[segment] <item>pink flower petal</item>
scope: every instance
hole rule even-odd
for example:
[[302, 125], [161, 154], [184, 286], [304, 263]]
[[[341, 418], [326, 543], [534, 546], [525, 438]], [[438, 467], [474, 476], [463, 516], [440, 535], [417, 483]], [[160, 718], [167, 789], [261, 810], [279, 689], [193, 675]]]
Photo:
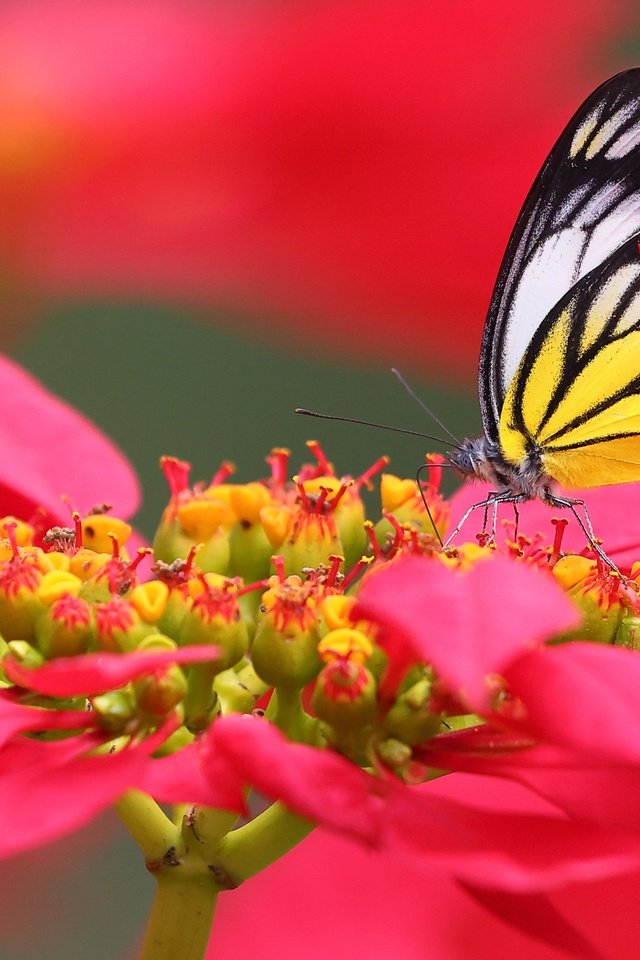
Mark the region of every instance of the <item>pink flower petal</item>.
[[553, 889], [575, 881], [585, 882], [637, 869], [640, 864], [640, 845], [633, 831], [604, 830], [597, 824], [567, 820], [564, 816], [509, 813], [504, 810], [482, 810], [470, 804], [443, 799], [424, 790], [397, 789], [387, 806], [380, 846], [415, 866], [438, 865], [468, 882], [485, 887], [521, 892]]
[[[262, 321], [266, 297], [270, 322], [303, 342], [309, 331], [329, 349], [408, 358], [446, 362], [455, 375], [475, 365], [481, 324], [495, 273], [517, 211], [547, 150], [583, 96], [608, 73], [599, 50], [612, 50], [633, 16], [627, 6], [588, 0], [529, 0], [484, 4], [424, 3], [419, 0], [345, 0], [312, 4], [259, 4], [102, 0], [14, 3], [4, 4], [0, 51], [3, 65], [0, 122], [11, 138], [13, 167], [2, 197], [6, 220], [3, 254], [9, 278], [41, 291], [71, 293], [117, 289], [165, 297], [245, 305]], [[326, 316], [346, 316], [338, 348]], [[458, 252], [464, 253], [464, 283], [460, 283]], [[39, 145], [35, 162], [28, 146]], [[545, 29], [531, 30], [532, 17]]]
[[614, 762], [605, 765], [594, 751], [583, 752], [545, 745], [511, 751], [518, 740], [512, 733], [500, 734], [490, 733], [482, 727], [436, 737], [419, 750], [420, 760], [437, 768], [511, 779], [532, 790], [574, 818], [593, 821], [599, 824], [632, 830], [640, 829], [637, 812], [640, 807], [640, 766]]
[[494, 915], [532, 937], [540, 940], [546, 944], [554, 946], [581, 960], [607, 960], [572, 924], [564, 918], [546, 896], [539, 894], [515, 894], [500, 890], [490, 890], [470, 884], [463, 884], [463, 889]]
[[120, 654], [104, 653], [92, 653], [71, 657], [59, 658], [34, 669], [27, 668], [20, 664], [10, 655], [3, 660], [3, 668], [13, 683], [30, 690], [49, 696], [92, 696], [114, 689], [172, 663], [191, 663], [215, 660], [219, 650], [212, 646], [189, 646], [173, 650], [144, 650]]
[[56, 523], [68, 523], [70, 519], [69, 507], [60, 499], [63, 494], [71, 498], [73, 505], [81, 512], [87, 511], [95, 504], [106, 500], [113, 505], [115, 514], [126, 518], [135, 512], [139, 503], [138, 483], [133, 470], [112, 442], [81, 414], [45, 389], [36, 379], [5, 357], [0, 356], [0, 387], [3, 399], [3, 414], [0, 424], [0, 440], [3, 452], [2, 484], [5, 496], [4, 513], [13, 512], [27, 520], [38, 506], [42, 506]]
[[208, 749], [204, 771], [201, 742], [197, 741], [169, 756], [151, 760], [146, 766], [140, 788], [160, 802], [169, 803], [197, 803], [244, 812], [246, 807], [242, 780], [236, 768], [218, 757], [214, 749]]
[[10, 856], [75, 830], [115, 801], [126, 790], [139, 785], [149, 756], [170, 731], [170, 727], [166, 727], [135, 746], [130, 746], [116, 753], [97, 756], [84, 756], [86, 751], [97, 745], [102, 738], [82, 736], [63, 741], [47, 743], [22, 739], [7, 745], [1, 753], [2, 767], [0, 774], [0, 815], [7, 826], [0, 841], [0, 857]]
[[556, 583], [541, 571], [498, 556], [480, 563], [467, 573], [460, 574], [427, 559], [408, 557], [388, 565], [366, 581], [358, 597], [358, 612], [406, 638], [417, 658], [431, 663], [450, 690], [472, 709], [481, 712], [487, 708], [489, 692], [487, 678], [503, 671], [505, 666], [522, 651], [580, 622], [578, 613]]
[[203, 738], [203, 753], [206, 775], [209, 762], [225, 761], [244, 783], [253, 786], [270, 798], [283, 800], [287, 806], [304, 817], [331, 825], [335, 829], [346, 832], [368, 843], [374, 843], [380, 832], [386, 785], [337, 754], [287, 741], [279, 731], [265, 720], [247, 716], [227, 716], [216, 722]]
[[513, 694], [522, 700], [526, 712], [521, 724], [523, 731], [539, 740], [579, 750], [596, 758], [612, 761], [637, 763], [640, 759], [640, 658], [636, 652], [618, 648], [574, 641], [560, 646], [532, 650], [510, 664], [504, 672]]
[[95, 725], [95, 718], [89, 711], [59, 711], [42, 709], [23, 705], [15, 702], [0, 693], [0, 748], [16, 734], [23, 731], [62, 730], [80, 730]]
[[205, 763], [210, 750], [229, 762], [242, 780], [269, 796], [280, 800], [300, 815], [338, 830], [398, 857], [417, 868], [439, 866], [470, 882], [520, 892], [550, 889], [575, 880], [585, 881], [635, 869], [640, 865], [640, 846], [633, 832], [603, 831], [599, 825], [573, 822], [558, 814], [525, 815], [502, 810], [485, 810], [442, 797], [427, 788], [411, 788], [397, 783], [377, 781], [339, 756], [289, 742], [265, 721], [247, 717], [228, 717], [218, 722], [203, 740]]

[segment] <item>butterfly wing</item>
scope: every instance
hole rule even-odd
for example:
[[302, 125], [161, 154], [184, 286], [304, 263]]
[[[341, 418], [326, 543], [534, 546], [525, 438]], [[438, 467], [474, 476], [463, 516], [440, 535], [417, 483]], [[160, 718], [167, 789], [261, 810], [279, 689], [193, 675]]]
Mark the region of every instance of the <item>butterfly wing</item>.
[[604, 262], [578, 281], [544, 319], [527, 347], [505, 397], [499, 425], [499, 443], [506, 461], [517, 464], [533, 451], [539, 458], [543, 471], [567, 487], [588, 487], [640, 480], [640, 235], [625, 243]]
[[631, 69], [608, 80], [585, 101], [558, 140], [533, 185], [512, 234], [498, 276], [483, 335], [479, 374], [479, 393], [485, 434], [499, 443], [499, 423], [506, 395], [527, 349], [549, 312], [581, 278], [585, 278], [630, 238], [640, 232], [640, 69]]

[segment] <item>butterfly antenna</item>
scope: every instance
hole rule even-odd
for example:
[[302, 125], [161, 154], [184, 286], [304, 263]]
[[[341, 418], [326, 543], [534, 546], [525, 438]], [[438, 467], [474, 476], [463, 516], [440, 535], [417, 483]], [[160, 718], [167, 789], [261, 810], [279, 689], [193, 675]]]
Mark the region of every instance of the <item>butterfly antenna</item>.
[[416, 472], [416, 482], [422, 501], [431, 524], [441, 547], [444, 546], [442, 539], [435, 523], [424, 492], [421, 481], [421, 473], [424, 469], [428, 469], [431, 465], [427, 463], [423, 463], [418, 468]]
[[449, 436], [453, 440], [456, 445], [461, 444], [459, 440], [444, 424], [430, 408], [425, 403], [413, 389], [405, 379], [397, 368], [391, 368], [391, 372], [408, 393], [419, 405]]
[[[316, 418], [358, 424], [419, 437], [433, 441], [447, 446], [451, 446], [449, 441], [420, 432], [356, 418], [345, 417], [321, 413], [302, 408], [295, 408], [294, 413]], [[459, 445], [456, 442], [455, 446], [460, 449]]]

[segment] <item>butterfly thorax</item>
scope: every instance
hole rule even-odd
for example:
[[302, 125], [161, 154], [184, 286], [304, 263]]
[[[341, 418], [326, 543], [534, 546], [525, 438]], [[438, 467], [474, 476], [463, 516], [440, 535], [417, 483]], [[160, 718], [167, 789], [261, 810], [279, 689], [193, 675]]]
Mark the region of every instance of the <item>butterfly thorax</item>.
[[492, 486], [497, 492], [524, 500], [539, 498], [545, 501], [553, 497], [556, 485], [553, 479], [544, 472], [541, 452], [535, 445], [531, 446], [526, 455], [521, 461], [515, 464], [506, 461], [498, 444], [487, 437], [483, 436], [473, 439], [465, 439], [458, 448], [449, 455], [449, 460], [465, 479], [484, 481]]

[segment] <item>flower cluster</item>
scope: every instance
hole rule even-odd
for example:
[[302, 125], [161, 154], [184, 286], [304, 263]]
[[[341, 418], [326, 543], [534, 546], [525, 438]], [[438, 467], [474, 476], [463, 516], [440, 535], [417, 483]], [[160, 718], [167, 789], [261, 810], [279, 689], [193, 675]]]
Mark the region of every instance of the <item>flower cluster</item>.
[[[440, 546], [453, 506], [439, 491], [440, 458], [430, 456], [430, 478], [421, 485], [387, 473], [384, 456], [359, 478], [338, 475], [317, 442], [308, 443], [313, 459], [290, 478], [289, 451], [278, 448], [267, 457], [270, 476], [252, 483], [233, 483], [233, 465], [224, 462], [209, 483], [191, 483], [189, 464], [167, 456], [160, 461], [171, 493], [152, 546], [127, 554], [132, 528], [102, 504], [64, 526], [11, 516], [0, 519], [0, 807], [12, 825], [0, 848], [6, 856], [73, 829], [113, 801], [136, 837], [130, 798], [178, 804], [182, 847], [141, 840], [150, 869], [160, 872], [190, 856], [188, 838], [197, 835], [199, 856], [221, 890], [234, 886], [265, 864], [263, 825], [280, 816], [291, 817], [278, 850], [267, 844], [271, 860], [300, 838], [294, 823], [320, 822], [412, 865], [441, 864], [468, 883], [523, 892], [640, 867], [640, 844], [632, 813], [640, 778], [638, 686], [640, 682], [640, 596], [636, 565], [626, 565], [624, 576], [606, 567], [587, 543], [579, 553], [564, 550], [568, 521], [549, 516], [544, 528], [528, 537], [507, 520], [499, 546], [483, 533], [455, 548]], [[558, 812], [526, 816], [444, 799], [426, 784], [454, 769], [515, 780], [550, 800]], [[237, 828], [237, 816], [246, 813], [247, 787], [280, 802]], [[368, 520], [362, 493], [380, 473], [379, 515]]]

